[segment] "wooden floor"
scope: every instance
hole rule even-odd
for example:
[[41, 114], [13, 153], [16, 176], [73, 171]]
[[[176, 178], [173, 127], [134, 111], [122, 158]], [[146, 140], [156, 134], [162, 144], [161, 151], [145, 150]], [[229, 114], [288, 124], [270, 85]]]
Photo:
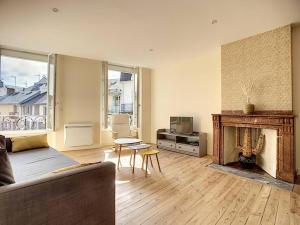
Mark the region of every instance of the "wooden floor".
[[[206, 167], [211, 161], [210, 157], [198, 158], [162, 150], [159, 156], [162, 170], [162, 174], [158, 172], [157, 165], [153, 159], [154, 169], [150, 168], [150, 174], [146, 179], [144, 173], [141, 169], [141, 159], [137, 156], [137, 166], [136, 173], [133, 175], [129, 166], [129, 155], [125, 153], [122, 158], [122, 168], [117, 172], [116, 187], [116, 216], [117, 224], [128, 224], [132, 225], [139, 224], [180, 224], [216, 224], [220, 225], [231, 224], [265, 224], [300, 225], [300, 197], [297, 193], [277, 188], [273, 186], [263, 184]], [[67, 152], [65, 153], [79, 162], [90, 162], [99, 160], [117, 162], [116, 154], [110, 150], [86, 150]]]

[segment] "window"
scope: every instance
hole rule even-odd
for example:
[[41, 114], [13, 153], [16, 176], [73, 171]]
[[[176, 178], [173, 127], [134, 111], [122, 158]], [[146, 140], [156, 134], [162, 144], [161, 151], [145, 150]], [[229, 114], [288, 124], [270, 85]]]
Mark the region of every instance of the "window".
[[[46, 55], [8, 49], [0, 48], [0, 122], [0, 131], [29, 130], [47, 129], [48, 128], [53, 129], [54, 115], [54, 93], [55, 55]], [[43, 105], [47, 108], [46, 113], [43, 113]]]
[[47, 107], [45, 106], [43, 106], [43, 115], [47, 115]]
[[34, 115], [39, 115], [39, 105], [35, 105], [33, 106], [34, 108]]
[[138, 126], [137, 121], [138, 121], [137, 104], [138, 100], [137, 97], [137, 84], [138, 84], [137, 80], [138, 76], [136, 68], [120, 66], [112, 65], [108, 65], [106, 83], [107, 83], [105, 96], [107, 104], [106, 111], [106, 116], [105, 120], [108, 128], [111, 124], [110, 120], [112, 114], [130, 114], [130, 124], [133, 128]]
[[13, 108], [13, 114], [15, 114], [19, 111], [16, 110], [18, 110], [17, 105], [14, 105]]

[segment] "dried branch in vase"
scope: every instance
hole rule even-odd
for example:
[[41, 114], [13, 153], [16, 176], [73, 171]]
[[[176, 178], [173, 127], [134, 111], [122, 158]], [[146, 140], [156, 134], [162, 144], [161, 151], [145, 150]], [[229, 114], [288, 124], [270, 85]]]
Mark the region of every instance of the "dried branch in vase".
[[254, 90], [254, 81], [251, 79], [247, 80], [241, 80], [240, 83], [242, 91], [245, 96], [247, 100], [247, 103], [250, 104], [250, 98]]

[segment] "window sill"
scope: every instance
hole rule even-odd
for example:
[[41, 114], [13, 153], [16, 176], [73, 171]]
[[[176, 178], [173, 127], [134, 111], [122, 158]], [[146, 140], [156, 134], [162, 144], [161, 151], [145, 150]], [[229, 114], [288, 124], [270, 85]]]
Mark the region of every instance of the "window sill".
[[8, 137], [13, 137], [29, 135], [46, 134], [47, 134], [50, 132], [46, 130], [19, 130], [17, 131], [0, 131], [0, 134], [5, 136]]

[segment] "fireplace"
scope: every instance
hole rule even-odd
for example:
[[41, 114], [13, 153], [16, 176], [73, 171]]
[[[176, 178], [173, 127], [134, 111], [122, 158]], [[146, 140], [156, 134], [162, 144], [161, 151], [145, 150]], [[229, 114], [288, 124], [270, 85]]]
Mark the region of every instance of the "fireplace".
[[[228, 127], [239, 129], [251, 128], [254, 129], [265, 129], [275, 131], [277, 136], [276, 145], [276, 158], [275, 162], [276, 170], [275, 176], [278, 179], [292, 183], [296, 182], [295, 181], [295, 164], [294, 141], [294, 115], [258, 114], [250, 115], [238, 114], [213, 114], [213, 162], [222, 165], [226, 164], [226, 159], [224, 159], [225, 137], [225, 129], [230, 128]], [[239, 135], [235, 138], [239, 139]]]

